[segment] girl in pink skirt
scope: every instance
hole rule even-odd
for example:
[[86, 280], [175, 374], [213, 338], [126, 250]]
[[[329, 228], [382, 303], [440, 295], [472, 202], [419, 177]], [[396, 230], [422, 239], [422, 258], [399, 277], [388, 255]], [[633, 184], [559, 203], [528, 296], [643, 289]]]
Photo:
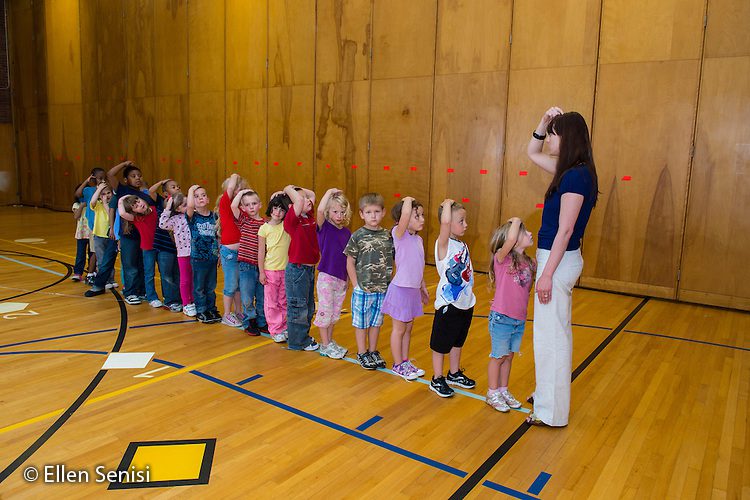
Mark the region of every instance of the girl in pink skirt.
[[423, 304], [429, 303], [429, 295], [423, 277], [425, 262], [423, 240], [417, 233], [423, 229], [425, 220], [423, 205], [411, 197], [406, 197], [392, 208], [392, 216], [397, 225], [392, 229], [395, 251], [396, 273], [388, 288], [384, 302], [382, 312], [392, 318], [393, 328], [391, 336], [391, 349], [393, 357], [393, 372], [410, 382], [424, 375], [425, 371], [414, 366], [409, 358], [409, 349], [411, 333], [414, 319], [423, 315]]

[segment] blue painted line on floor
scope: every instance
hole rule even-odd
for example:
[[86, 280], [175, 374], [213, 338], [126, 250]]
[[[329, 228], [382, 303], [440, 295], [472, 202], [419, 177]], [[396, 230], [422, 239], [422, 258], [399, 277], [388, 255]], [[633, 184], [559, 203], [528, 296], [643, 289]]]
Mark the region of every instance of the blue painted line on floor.
[[107, 355], [110, 353], [105, 351], [83, 350], [77, 350], [72, 349], [68, 350], [40, 350], [20, 351], [0, 352], [0, 356], [3, 355], [12, 355], [35, 354], [58, 353], [92, 354], [103, 355]]
[[164, 360], [156, 358], [153, 358], [152, 361], [179, 369], [183, 368], [186, 366]]
[[11, 258], [6, 256], [0, 256], [0, 258], [32, 268], [46, 272], [52, 274], [59, 276], [65, 276], [65, 274], [61, 273], [48, 269]]
[[258, 374], [257, 374], [250, 377], [239, 382], [237, 382], [237, 385], [243, 385], [250, 382], [260, 378], [264, 375]]
[[539, 495], [540, 493], [551, 477], [551, 474], [545, 472], [541, 472], [532, 484], [527, 491], [534, 495]]
[[356, 430], [361, 431], [363, 431], [370, 427], [379, 421], [384, 417], [378, 416], [374, 416], [356, 428]]
[[506, 494], [510, 496], [524, 500], [538, 500], [538, 498], [502, 485], [488, 480], [485, 480], [482, 484], [487, 487], [496, 491]]
[[622, 330], [628, 333], [651, 336], [668, 339], [684, 341], [688, 342], [714, 346], [745, 351], [750, 351], [750, 348], [745, 348], [743, 347], [704, 341], [686, 338], [646, 332], [630, 330]]
[[288, 412], [340, 432], [411, 459], [459, 477], [464, 478], [468, 473], [429, 458], [391, 444], [325, 419], [251, 391], [199, 371], [194, 370], [190, 372], [206, 380], [217, 384]]

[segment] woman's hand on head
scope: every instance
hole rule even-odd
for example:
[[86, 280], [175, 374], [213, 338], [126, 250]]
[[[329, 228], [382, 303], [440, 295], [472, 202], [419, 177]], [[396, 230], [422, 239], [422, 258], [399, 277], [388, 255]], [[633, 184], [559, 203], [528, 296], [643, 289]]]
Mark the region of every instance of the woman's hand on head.
[[563, 114], [564, 112], [560, 107], [554, 106], [546, 111], [543, 116], [540, 123], [546, 129], [547, 126], [555, 116]]

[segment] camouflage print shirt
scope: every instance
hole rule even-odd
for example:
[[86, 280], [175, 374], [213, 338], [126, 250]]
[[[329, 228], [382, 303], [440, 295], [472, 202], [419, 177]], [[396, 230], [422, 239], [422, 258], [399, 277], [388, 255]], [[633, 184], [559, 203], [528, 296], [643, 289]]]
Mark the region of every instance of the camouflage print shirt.
[[362, 227], [353, 233], [347, 245], [344, 250], [344, 254], [354, 258], [356, 262], [356, 273], [358, 285], [362, 290], [368, 293], [385, 293], [392, 278], [395, 251], [392, 237], [389, 231], [385, 229], [372, 230]]

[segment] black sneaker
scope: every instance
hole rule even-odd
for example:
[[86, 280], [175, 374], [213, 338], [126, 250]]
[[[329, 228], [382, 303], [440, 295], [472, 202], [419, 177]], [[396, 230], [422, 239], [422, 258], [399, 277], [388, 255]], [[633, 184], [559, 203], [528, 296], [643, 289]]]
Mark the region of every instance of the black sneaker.
[[257, 325], [257, 321], [256, 323], [256, 326], [259, 332], [263, 333], [268, 334], [270, 333], [268, 327], [268, 325], [264, 325], [264, 326]]
[[377, 368], [386, 368], [386, 363], [379, 352], [378, 350], [370, 352], [370, 355]]
[[463, 371], [460, 370], [454, 374], [449, 371], [447, 378], [447, 384], [454, 385], [463, 388], [468, 389], [472, 389], [476, 387], [476, 382], [464, 375]]
[[221, 314], [220, 314], [216, 308], [213, 309], [206, 312], [210, 320], [209, 323], [217, 323], [221, 322], [222, 318]]
[[260, 334], [260, 330], [257, 325], [256, 321], [253, 317], [253, 319], [250, 319], [248, 323], [248, 327], [244, 329], [245, 333], [249, 335], [250, 336], [259, 336]]
[[377, 363], [373, 360], [370, 352], [366, 352], [361, 354], [357, 353], [357, 358], [359, 363], [364, 369], [369, 370], [375, 370], [377, 367]]
[[103, 294], [107, 291], [104, 289], [97, 290], [91, 289], [87, 290], [84, 294], [85, 297], [92, 297]]
[[450, 397], [454, 395], [454, 391], [447, 385], [445, 377], [442, 376], [437, 378], [432, 377], [429, 388], [440, 397], [445, 398]]
[[207, 312], [203, 312], [201, 313], [197, 313], [196, 318], [197, 321], [203, 323], [211, 323], [212, 321], [210, 316]]

